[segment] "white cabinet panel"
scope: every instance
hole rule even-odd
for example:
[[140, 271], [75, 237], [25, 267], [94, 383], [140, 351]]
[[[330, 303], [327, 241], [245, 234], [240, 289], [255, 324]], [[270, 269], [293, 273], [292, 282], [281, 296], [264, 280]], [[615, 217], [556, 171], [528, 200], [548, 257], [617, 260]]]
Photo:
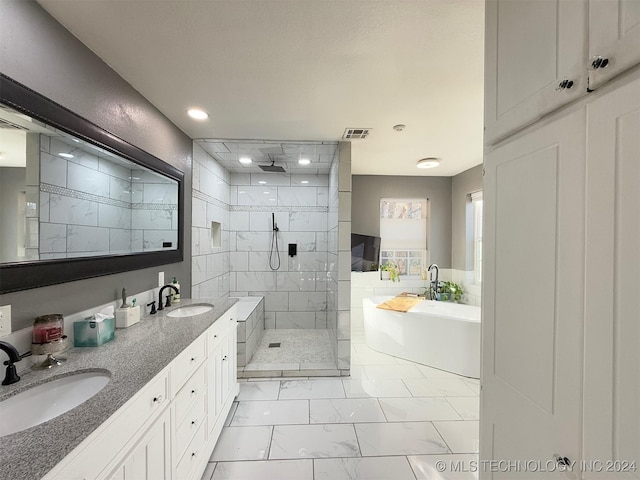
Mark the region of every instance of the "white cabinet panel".
[[124, 459], [120, 465], [106, 478], [110, 480], [171, 480], [170, 431], [170, 413], [168, 408], [156, 421], [144, 435], [133, 449]]
[[637, 471], [620, 472], [612, 471], [588, 473], [585, 477], [591, 479], [640, 478], [640, 312], [640, 80], [635, 80], [594, 101], [588, 108], [590, 122], [588, 126], [589, 148], [587, 154], [587, 264], [585, 338], [585, 395], [584, 410], [585, 460], [636, 462]]
[[[640, 63], [640, 0], [590, 0], [589, 7], [589, 62], [590, 66], [589, 79], [589, 85], [592, 89], [631, 67]], [[593, 68], [593, 59], [598, 57], [606, 59], [607, 63], [605, 68]]]
[[[532, 123], [543, 115], [572, 100], [586, 94], [586, 0], [487, 0], [486, 6], [485, 111], [485, 143], [490, 144], [516, 130]], [[560, 84], [565, 80], [573, 82], [571, 88], [561, 88]]]
[[[483, 341], [480, 460], [513, 460], [552, 461], [556, 452], [573, 460], [581, 458], [580, 414], [582, 365], [582, 346], [578, 340], [582, 335], [584, 260], [585, 110], [582, 109], [510, 142], [489, 153], [485, 159], [484, 216]], [[512, 480], [514, 472], [486, 472], [486, 479], [500, 478]], [[562, 473], [554, 472], [543, 478], [566, 478]]]

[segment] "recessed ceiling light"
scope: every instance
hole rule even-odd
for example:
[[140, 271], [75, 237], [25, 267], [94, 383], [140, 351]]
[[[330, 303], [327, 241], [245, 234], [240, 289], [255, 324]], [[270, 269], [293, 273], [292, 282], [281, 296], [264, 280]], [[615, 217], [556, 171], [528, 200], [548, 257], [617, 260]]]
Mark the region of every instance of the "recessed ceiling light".
[[209, 117], [208, 113], [201, 109], [197, 108], [192, 108], [188, 110], [187, 109], [187, 114], [192, 118], [196, 120], [201, 120], [199, 121], [205, 120]]
[[240, 157], [239, 160], [240, 163], [245, 164], [250, 164], [252, 163], [252, 159], [249, 157]]
[[307, 180], [303, 180], [302, 179], [301, 184], [307, 184], [310, 182]]
[[267, 183], [266, 181], [259, 181], [258, 183], [263, 185]]
[[74, 155], [67, 153], [59, 153], [59, 157], [60, 156], [64, 158], [74, 158]]
[[298, 161], [299, 164], [302, 165], [309, 165], [311, 163], [310, 159], [304, 158], [300, 158]]
[[418, 161], [417, 164], [417, 168], [426, 169], [432, 168], [436, 167], [440, 165], [440, 163], [439, 159], [431, 157], [427, 158], [425, 158]]

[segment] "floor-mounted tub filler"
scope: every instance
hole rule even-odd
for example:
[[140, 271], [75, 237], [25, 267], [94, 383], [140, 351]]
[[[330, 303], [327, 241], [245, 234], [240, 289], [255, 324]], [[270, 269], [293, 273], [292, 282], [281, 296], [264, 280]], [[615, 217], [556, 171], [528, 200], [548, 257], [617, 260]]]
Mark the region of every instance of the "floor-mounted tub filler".
[[386, 296], [363, 298], [364, 327], [366, 342], [369, 347], [383, 353], [468, 377], [479, 378], [480, 372], [480, 307], [453, 303], [426, 300], [418, 303], [406, 313], [380, 309], [376, 306], [394, 297]]

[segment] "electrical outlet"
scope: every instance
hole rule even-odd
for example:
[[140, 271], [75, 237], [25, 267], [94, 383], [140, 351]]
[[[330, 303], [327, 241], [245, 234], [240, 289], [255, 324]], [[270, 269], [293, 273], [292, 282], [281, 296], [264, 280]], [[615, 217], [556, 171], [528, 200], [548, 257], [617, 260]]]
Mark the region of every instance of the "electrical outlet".
[[158, 287], [161, 287], [165, 285], [164, 271], [158, 273]]
[[11, 305], [4, 306], [0, 306], [0, 337], [2, 337], [11, 334]]

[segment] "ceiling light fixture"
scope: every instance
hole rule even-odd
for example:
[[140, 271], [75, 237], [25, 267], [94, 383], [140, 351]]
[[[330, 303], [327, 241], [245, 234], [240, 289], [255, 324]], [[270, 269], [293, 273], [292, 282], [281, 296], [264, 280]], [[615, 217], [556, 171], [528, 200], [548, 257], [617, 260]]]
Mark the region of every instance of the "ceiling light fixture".
[[268, 182], [264, 181], [259, 181], [258, 183], [262, 185], [266, 184]]
[[74, 158], [74, 155], [67, 153], [59, 153], [59, 157], [60, 156], [64, 158]]
[[434, 168], [440, 165], [440, 163], [439, 159], [433, 157], [429, 157], [419, 160], [417, 163], [417, 168], [425, 169]]
[[398, 124], [393, 126], [393, 130], [398, 131], [398, 132], [403, 131], [406, 127], [406, 125], [402, 124]]
[[303, 180], [302, 179], [301, 184], [307, 184], [310, 182], [307, 180]]
[[245, 164], [250, 164], [252, 163], [252, 159], [249, 157], [240, 157], [239, 160], [240, 163]]
[[208, 113], [201, 109], [197, 108], [191, 108], [187, 110], [187, 114], [193, 119], [202, 121], [207, 119], [209, 117]]
[[299, 164], [302, 165], [309, 165], [311, 163], [310, 159], [304, 158], [300, 158], [298, 161]]

